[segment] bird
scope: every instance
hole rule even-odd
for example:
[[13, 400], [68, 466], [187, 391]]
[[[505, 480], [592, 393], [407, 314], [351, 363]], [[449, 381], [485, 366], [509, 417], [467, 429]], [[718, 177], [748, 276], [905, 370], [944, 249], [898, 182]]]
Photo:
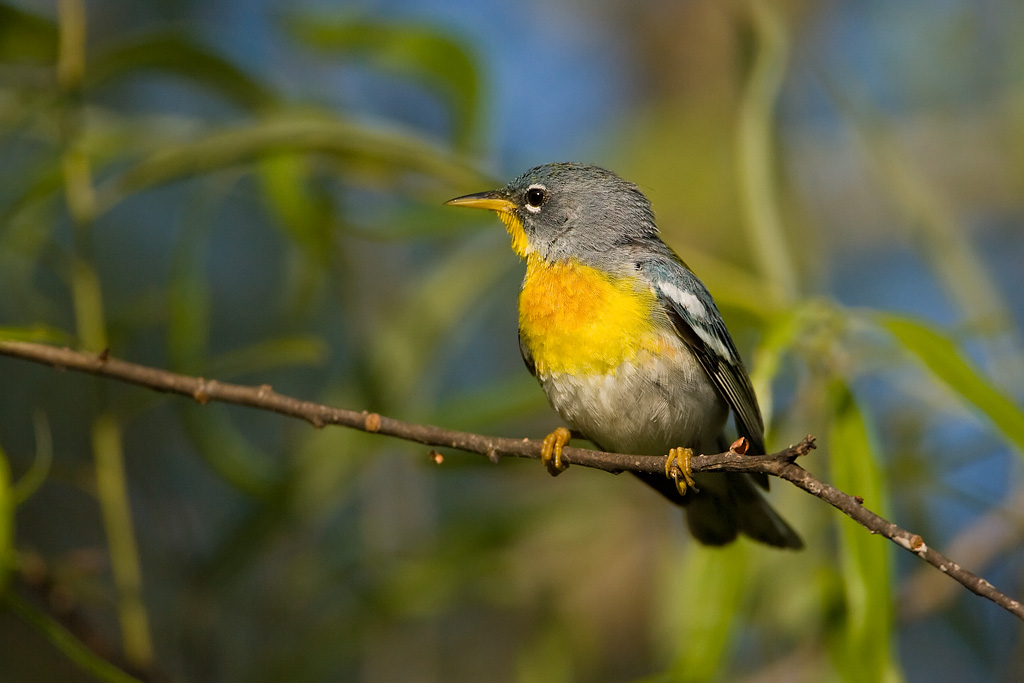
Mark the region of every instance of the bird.
[[602, 167], [568, 161], [535, 166], [499, 189], [460, 196], [445, 202], [450, 206], [486, 209], [495, 212], [511, 236], [512, 249], [527, 266], [518, 301], [519, 348], [527, 368], [538, 380], [554, 410], [570, 426], [556, 428], [543, 442], [542, 457], [552, 475], [562, 471], [561, 449], [577, 434], [604, 451], [666, 456], [666, 474], [633, 473], [668, 499], [685, 508], [687, 526], [694, 539], [707, 546], [724, 546], [742, 535], [773, 547], [798, 549], [804, 546], [799, 535], [769, 504], [758, 488], [768, 489], [767, 475], [727, 473], [690, 473], [689, 460], [692, 453], [717, 453], [730, 447], [726, 432], [730, 413], [751, 454], [765, 454], [764, 425], [757, 398], [741, 358], [707, 287], [661, 238], [650, 202], [637, 185]]

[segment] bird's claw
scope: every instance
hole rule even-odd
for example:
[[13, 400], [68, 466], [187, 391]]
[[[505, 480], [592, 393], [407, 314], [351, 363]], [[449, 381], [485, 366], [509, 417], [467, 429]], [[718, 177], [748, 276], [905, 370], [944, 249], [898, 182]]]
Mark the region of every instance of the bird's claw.
[[548, 471], [552, 476], [556, 476], [568, 468], [568, 464], [562, 462], [562, 449], [571, 439], [571, 434], [569, 430], [563, 427], [559, 427], [545, 437], [543, 441], [541, 452], [541, 459]]
[[690, 462], [693, 455], [692, 448], [678, 447], [670, 450], [665, 462], [665, 473], [667, 477], [673, 480], [680, 495], [685, 495], [689, 489], [698, 490], [692, 475]]

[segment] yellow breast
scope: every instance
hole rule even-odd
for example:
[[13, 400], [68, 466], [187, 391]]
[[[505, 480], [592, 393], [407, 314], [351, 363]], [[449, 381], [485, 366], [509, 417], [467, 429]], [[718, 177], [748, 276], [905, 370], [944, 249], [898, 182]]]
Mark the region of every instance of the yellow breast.
[[659, 343], [654, 316], [657, 309], [657, 300], [648, 287], [637, 287], [632, 279], [611, 277], [591, 267], [573, 261], [549, 264], [536, 257], [527, 258], [527, 270], [519, 300], [519, 324], [522, 343], [532, 355], [539, 376], [564, 373], [589, 375], [609, 373], [625, 361], [633, 360], [642, 349], [652, 349]]

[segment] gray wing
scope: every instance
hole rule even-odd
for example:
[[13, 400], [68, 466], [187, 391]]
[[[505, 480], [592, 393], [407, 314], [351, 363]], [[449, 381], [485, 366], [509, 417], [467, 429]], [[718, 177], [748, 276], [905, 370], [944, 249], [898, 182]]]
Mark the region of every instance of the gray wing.
[[679, 336], [690, 348], [734, 413], [739, 433], [749, 439], [752, 453], [759, 454], [765, 453], [763, 420], [752, 385], [733, 341], [709, 292], [703, 284], [677, 256], [665, 247], [665, 253], [638, 260], [636, 266], [647, 279]]

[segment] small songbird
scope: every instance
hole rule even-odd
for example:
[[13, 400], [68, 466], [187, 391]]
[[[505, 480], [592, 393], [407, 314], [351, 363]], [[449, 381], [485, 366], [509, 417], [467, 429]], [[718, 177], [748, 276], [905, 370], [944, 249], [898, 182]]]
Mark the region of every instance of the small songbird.
[[[686, 507], [688, 528], [699, 542], [720, 547], [742, 534], [775, 547], [801, 549], [800, 536], [773, 510], [754, 485], [768, 489], [767, 477], [735, 473], [689, 473], [691, 452], [714, 453], [729, 447], [724, 431], [731, 410], [740, 435], [749, 439], [750, 453], [765, 454], [763, 420], [750, 380], [713, 299], [702, 282], [660, 238], [650, 203], [637, 186], [602, 168], [575, 162], [536, 166], [500, 189], [458, 197], [447, 204], [495, 210], [509, 232], [514, 250], [527, 264], [519, 300], [519, 346], [526, 365], [539, 381], [554, 409], [570, 427], [603, 450], [631, 454], [668, 455], [666, 473], [682, 472], [682, 478], [647, 474], [636, 475], [675, 503]], [[564, 469], [560, 453], [572, 433], [560, 427], [545, 439], [544, 460], [553, 475]]]

